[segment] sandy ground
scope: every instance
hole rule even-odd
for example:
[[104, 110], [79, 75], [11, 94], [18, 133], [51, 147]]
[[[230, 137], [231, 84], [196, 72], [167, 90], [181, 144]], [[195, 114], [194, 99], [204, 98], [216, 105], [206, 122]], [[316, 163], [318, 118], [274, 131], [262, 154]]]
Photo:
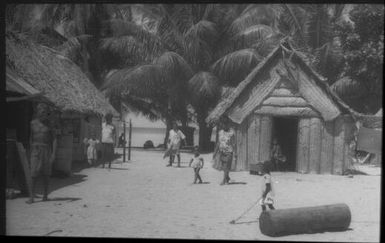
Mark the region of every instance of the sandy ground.
[[276, 194], [276, 208], [287, 208], [323, 205], [337, 203], [345, 203], [351, 208], [352, 220], [349, 231], [294, 235], [274, 238], [263, 235], [259, 229], [258, 217], [261, 211], [259, 206], [254, 208], [236, 224], [228, 224], [259, 198], [261, 188], [260, 183], [261, 177], [244, 172], [234, 172], [229, 175], [235, 183], [227, 186], [219, 186], [223, 174], [211, 168], [210, 155], [203, 155], [206, 159], [205, 167], [201, 171], [201, 175], [206, 184], [193, 184], [193, 170], [187, 167], [191, 154], [182, 154], [182, 168], [166, 167], [166, 160], [162, 160], [162, 152], [133, 151], [131, 162], [121, 163], [121, 159], [116, 161], [111, 170], [99, 168], [87, 168], [73, 174], [71, 178], [62, 179], [52, 178], [52, 190], [50, 197], [54, 200], [47, 202], [37, 202], [31, 205], [25, 204], [26, 198], [17, 198], [6, 202], [7, 235], [38, 235], [92, 237], [169, 238], [206, 239], [309, 241], [332, 241], [379, 242], [380, 226], [380, 190], [381, 176], [373, 176], [357, 175], [353, 177], [325, 175], [306, 175], [295, 173], [272, 172]]

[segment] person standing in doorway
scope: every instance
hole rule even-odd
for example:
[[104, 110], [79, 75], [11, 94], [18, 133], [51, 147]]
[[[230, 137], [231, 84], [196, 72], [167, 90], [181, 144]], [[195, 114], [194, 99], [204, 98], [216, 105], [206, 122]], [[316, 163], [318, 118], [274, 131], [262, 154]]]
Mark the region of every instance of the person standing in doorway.
[[48, 196], [49, 178], [51, 174], [52, 164], [55, 158], [56, 154], [57, 141], [56, 136], [56, 132], [49, 118], [51, 111], [48, 105], [44, 103], [38, 103], [35, 110], [35, 118], [31, 122], [31, 135], [30, 139], [31, 143], [30, 161], [30, 165], [32, 181], [31, 194], [30, 199], [26, 202], [30, 204], [34, 202], [35, 190], [37, 179], [42, 176], [43, 188], [44, 188], [43, 201], [48, 201]]
[[113, 124], [112, 123], [112, 114], [108, 113], [105, 117], [105, 121], [102, 125], [102, 168], [105, 168], [105, 163], [108, 162], [109, 164], [109, 168], [111, 168], [111, 163], [114, 158], [114, 154], [115, 136], [116, 136], [115, 132], [115, 128]]
[[230, 128], [230, 121], [227, 119], [222, 121], [222, 129], [219, 131], [218, 136], [218, 141], [214, 153], [215, 154], [219, 153], [220, 169], [223, 170], [224, 174], [223, 181], [219, 184], [222, 185], [229, 184], [230, 179], [229, 174], [231, 168], [233, 157], [235, 150], [235, 137], [234, 132], [232, 128]]
[[124, 133], [120, 133], [122, 134], [119, 136], [119, 142], [118, 147], [123, 148], [125, 147], [126, 142], [124, 137]]
[[275, 138], [274, 137], [271, 152], [271, 160], [274, 166], [275, 171], [279, 171], [286, 170], [286, 156], [283, 155], [281, 147], [278, 143], [277, 139]]
[[180, 154], [180, 150], [181, 142], [185, 140], [186, 137], [185, 136], [179, 129], [176, 123], [173, 123], [173, 128], [170, 130], [169, 135], [168, 145], [170, 152], [169, 151], [170, 155], [169, 164], [166, 166], [172, 166], [173, 162], [174, 164], [175, 156], [177, 156], [178, 162], [177, 166], [180, 167], [180, 160], [181, 162]]

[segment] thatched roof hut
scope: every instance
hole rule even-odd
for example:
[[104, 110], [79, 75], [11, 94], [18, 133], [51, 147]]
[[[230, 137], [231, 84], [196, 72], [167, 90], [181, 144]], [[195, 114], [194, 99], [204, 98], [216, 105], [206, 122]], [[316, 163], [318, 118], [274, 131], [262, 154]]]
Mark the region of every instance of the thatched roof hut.
[[35, 89], [41, 92], [44, 97], [62, 111], [68, 111], [89, 114], [103, 115], [112, 112], [116, 117], [118, 114], [103, 95], [90, 81], [77, 65], [67, 58], [64, 57], [54, 50], [44, 46], [39, 45], [29, 40], [21, 34], [17, 34], [10, 32], [6, 32], [6, 65], [7, 69], [12, 71], [12, 76], [25, 81]]
[[[313, 78], [317, 85], [322, 88], [328, 98], [332, 101], [331, 105], [337, 107], [330, 107], [330, 109], [334, 108], [334, 112], [328, 112], [329, 109], [323, 109], [324, 111], [321, 115], [328, 120], [336, 117], [339, 113], [337, 109], [347, 113], [354, 115], [358, 114], [339, 98], [334, 91], [330, 88], [325, 79], [311, 68], [304, 58], [299, 55], [295, 52], [293, 52], [291, 46], [279, 45], [261, 62], [254, 69], [236, 88], [231, 89], [231, 92], [226, 92], [226, 96], [222, 96], [220, 101], [215, 108], [214, 108], [206, 119], [209, 124], [214, 124], [218, 122], [221, 116], [225, 115], [229, 110], [233, 103], [241, 99], [242, 93], [246, 93], [248, 89], [254, 85], [258, 84], [257, 76], [261, 76], [266, 66], [270, 65], [273, 60], [284, 52], [285, 52], [287, 56], [294, 60]], [[230, 117], [228, 117], [238, 124], [240, 120], [235, 120]], [[262, 101], [264, 97], [261, 96], [259, 100]], [[248, 115], [247, 114], [243, 114], [243, 118]]]
[[304, 173], [321, 173], [342, 174], [349, 166], [350, 145], [354, 136], [356, 113], [337, 96], [330, 88], [325, 79], [315, 72], [304, 59], [287, 43], [282, 43], [260, 63], [254, 69], [235, 89], [225, 93], [222, 99], [205, 120], [209, 123], [216, 124], [222, 118], [229, 118], [233, 123], [236, 140], [236, 152], [232, 166], [232, 170], [251, 170], [257, 163], [272, 160], [271, 154], [272, 142], [276, 139], [287, 159], [285, 164], [286, 170]]

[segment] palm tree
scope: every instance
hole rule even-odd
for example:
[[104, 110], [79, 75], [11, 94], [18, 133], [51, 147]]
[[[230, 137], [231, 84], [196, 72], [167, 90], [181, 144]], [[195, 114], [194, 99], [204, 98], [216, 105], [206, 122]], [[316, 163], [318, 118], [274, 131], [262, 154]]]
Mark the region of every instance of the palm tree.
[[[107, 94], [112, 95], [120, 94], [123, 99], [128, 99], [127, 95], [134, 95], [146, 99], [154, 104], [160, 104], [154, 92], [161, 92], [167, 99], [167, 104], [163, 102], [161, 112], [163, 117], [167, 117], [181, 119], [185, 116], [177, 116], [181, 111], [186, 110], [181, 114], [186, 114], [187, 103], [191, 104], [195, 111], [199, 127], [199, 144], [202, 150], [207, 150], [212, 128], [206, 125], [205, 118], [209, 111], [216, 103], [219, 97], [221, 85], [237, 85], [250, 71], [274, 46], [279, 40], [278, 35], [271, 26], [264, 24], [270, 16], [253, 19], [239, 18], [239, 13], [249, 14], [255, 8], [247, 9], [248, 5], [239, 6], [212, 4], [202, 4], [134, 5], [141, 11], [143, 19], [153, 24], [152, 28], [146, 28], [140, 23], [134, 23], [115, 19], [111, 24], [113, 31], [110, 36], [102, 41], [101, 48], [121, 59], [126, 68], [122, 68], [106, 79]], [[148, 93], [144, 94], [139, 89], [146, 89]], [[166, 84], [165, 90], [160, 88], [161, 84]], [[144, 66], [154, 71], [143, 70]], [[174, 112], [177, 107], [181, 108], [178, 112]], [[168, 116], [164, 111], [170, 111]]]

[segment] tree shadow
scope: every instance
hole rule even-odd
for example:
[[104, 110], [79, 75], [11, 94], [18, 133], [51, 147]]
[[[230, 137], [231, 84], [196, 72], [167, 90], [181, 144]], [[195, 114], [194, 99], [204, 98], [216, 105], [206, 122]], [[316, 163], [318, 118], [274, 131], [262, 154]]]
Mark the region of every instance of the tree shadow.
[[248, 183], [245, 182], [229, 182], [228, 185], [235, 185], [240, 184], [244, 185]]
[[[87, 176], [88, 175], [78, 174], [74, 174], [65, 178], [59, 178], [51, 177], [49, 181], [49, 193], [67, 186], [77, 184], [83, 182]], [[36, 184], [35, 193], [39, 194], [43, 194], [42, 178], [36, 182]]]
[[112, 168], [108, 168], [106, 169], [117, 170], [130, 170], [128, 168], [124, 168], [110, 167]]
[[44, 202], [59, 201], [63, 201], [72, 202], [77, 201], [82, 199], [83, 198], [67, 197], [60, 197], [50, 198], [48, 195], [49, 200], [47, 201], [40, 200], [38, 201], [33, 202], [35, 203]]
[[257, 220], [251, 220], [253, 221], [248, 221], [233, 223], [234, 224], [248, 224], [255, 223], [259, 223], [259, 221]]
[[285, 232], [281, 232], [274, 234], [276, 235], [271, 235], [271, 237], [279, 237], [291, 235], [307, 234], [308, 235], [316, 234], [330, 232], [340, 232], [351, 231], [354, 229], [350, 228], [345, 229], [341, 228], [329, 229], [325, 228], [327, 229], [317, 230], [312, 230], [310, 229], [306, 231], [296, 232], [297, 233]]

